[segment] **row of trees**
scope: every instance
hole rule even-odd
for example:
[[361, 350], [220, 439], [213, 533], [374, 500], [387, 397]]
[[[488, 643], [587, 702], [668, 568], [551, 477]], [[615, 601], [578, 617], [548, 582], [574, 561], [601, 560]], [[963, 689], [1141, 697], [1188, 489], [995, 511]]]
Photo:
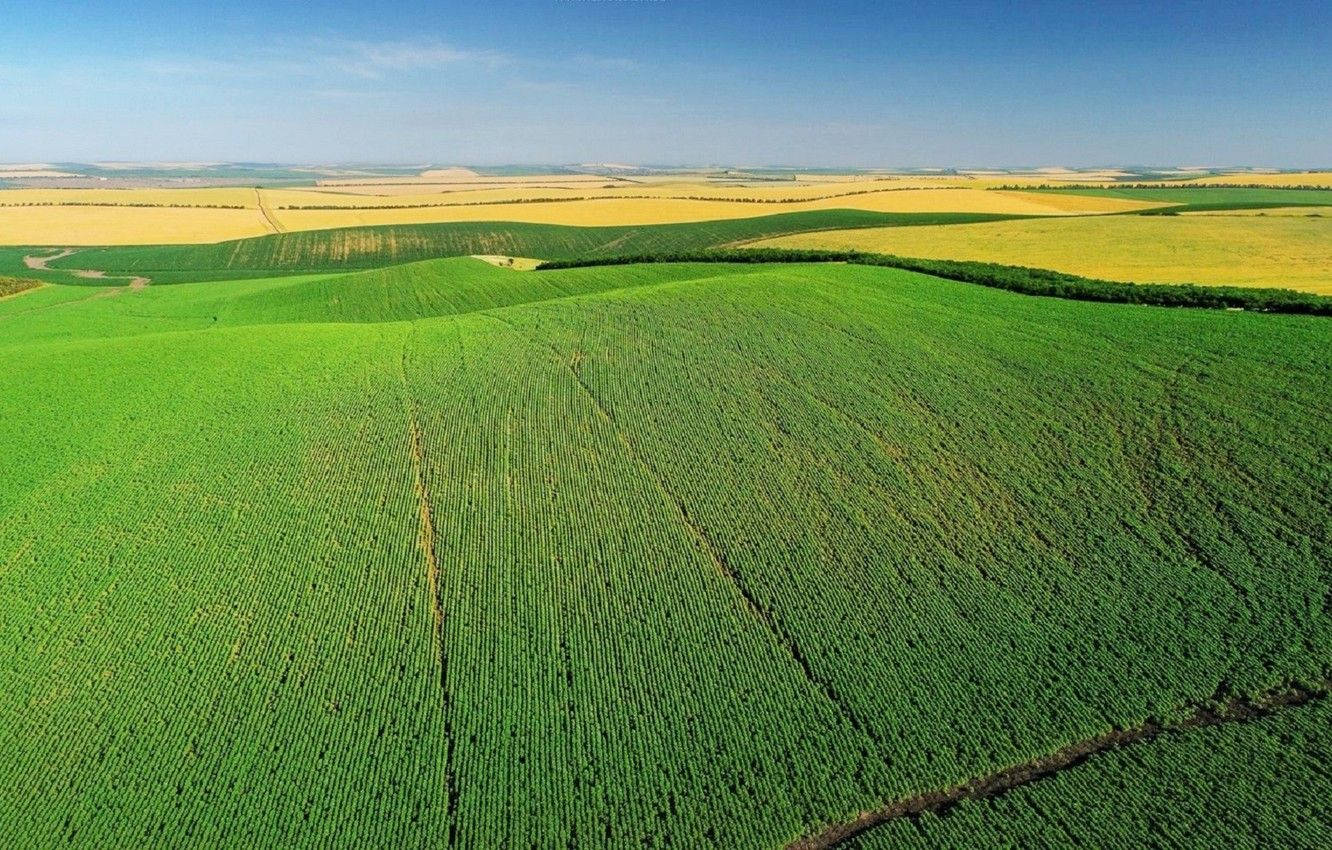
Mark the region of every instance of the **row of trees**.
[[585, 266], [664, 262], [787, 263], [837, 262], [897, 268], [1026, 294], [1079, 300], [1160, 306], [1250, 310], [1332, 316], [1332, 298], [1288, 289], [1180, 284], [1137, 284], [1096, 279], [1043, 269], [983, 262], [923, 259], [862, 252], [764, 248], [737, 250], [716, 250], [550, 261], [540, 264], [539, 269], [571, 268]]

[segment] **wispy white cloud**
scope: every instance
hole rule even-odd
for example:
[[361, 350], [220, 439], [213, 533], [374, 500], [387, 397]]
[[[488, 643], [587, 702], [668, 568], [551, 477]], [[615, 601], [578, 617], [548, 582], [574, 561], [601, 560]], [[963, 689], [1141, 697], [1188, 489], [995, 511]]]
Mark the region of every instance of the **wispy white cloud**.
[[510, 64], [512, 59], [499, 51], [459, 49], [436, 39], [414, 40], [368, 41], [333, 39], [307, 39], [297, 43], [281, 43], [256, 49], [243, 55], [192, 56], [166, 55], [138, 60], [138, 68], [148, 74], [162, 77], [249, 80], [296, 77], [329, 79], [338, 77], [369, 80], [380, 80], [399, 74], [453, 66], [492, 71]]
[[372, 76], [386, 72], [425, 69], [464, 64], [493, 69], [510, 63], [510, 57], [497, 51], [459, 49], [436, 40], [419, 41], [391, 41], [369, 42], [360, 41], [330, 42], [328, 46], [334, 62], [345, 69]]
[[569, 58], [569, 64], [579, 68], [591, 70], [628, 73], [640, 70], [642, 66], [640, 62], [626, 57], [585, 54], [577, 54]]

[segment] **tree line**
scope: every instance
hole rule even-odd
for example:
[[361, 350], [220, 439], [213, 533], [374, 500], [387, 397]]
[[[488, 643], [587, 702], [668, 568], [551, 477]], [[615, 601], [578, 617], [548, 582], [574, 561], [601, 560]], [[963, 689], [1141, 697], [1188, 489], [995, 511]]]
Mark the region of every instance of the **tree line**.
[[1158, 306], [1248, 310], [1266, 312], [1332, 316], [1332, 297], [1278, 288], [1253, 288], [1188, 284], [1138, 284], [1090, 278], [1046, 269], [972, 261], [922, 259], [855, 251], [759, 248], [742, 250], [721, 249], [690, 252], [674, 252], [547, 261], [536, 267], [541, 270], [607, 265], [674, 262], [757, 263], [821, 263], [834, 262], [895, 268], [1030, 295], [1088, 301]]

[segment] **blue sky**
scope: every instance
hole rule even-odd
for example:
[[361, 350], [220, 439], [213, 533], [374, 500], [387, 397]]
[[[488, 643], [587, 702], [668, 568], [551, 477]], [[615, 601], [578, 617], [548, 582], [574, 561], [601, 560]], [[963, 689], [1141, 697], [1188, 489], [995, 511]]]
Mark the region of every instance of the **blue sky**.
[[1175, 164], [1204, 165], [1332, 166], [1332, 3], [1318, 2], [1079, 3], [1075, 2], [696, 2], [692, 0], [540, 0], [484, 3], [412, 2], [378, 5], [344, 2], [80, 2], [0, 0], [0, 161], [225, 160], [301, 162], [510, 163], [598, 162], [870, 166]]

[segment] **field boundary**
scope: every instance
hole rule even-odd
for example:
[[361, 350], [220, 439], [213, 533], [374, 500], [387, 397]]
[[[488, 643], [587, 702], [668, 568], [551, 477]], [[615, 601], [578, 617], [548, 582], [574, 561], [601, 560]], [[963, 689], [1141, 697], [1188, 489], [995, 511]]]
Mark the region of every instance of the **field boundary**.
[[1168, 733], [1179, 734], [1198, 728], [1258, 720], [1284, 709], [1296, 707], [1326, 698], [1332, 691], [1332, 678], [1324, 678], [1311, 683], [1294, 682], [1255, 696], [1195, 704], [1184, 719], [1174, 722], [1151, 720], [1127, 729], [1116, 729], [1068, 745], [1052, 753], [958, 785], [898, 800], [789, 843], [785, 850], [828, 850], [883, 824], [903, 818], [915, 819], [926, 813], [943, 815], [964, 801], [989, 799], [1079, 765], [1099, 754], [1127, 746], [1146, 743]]

